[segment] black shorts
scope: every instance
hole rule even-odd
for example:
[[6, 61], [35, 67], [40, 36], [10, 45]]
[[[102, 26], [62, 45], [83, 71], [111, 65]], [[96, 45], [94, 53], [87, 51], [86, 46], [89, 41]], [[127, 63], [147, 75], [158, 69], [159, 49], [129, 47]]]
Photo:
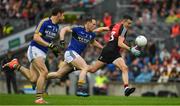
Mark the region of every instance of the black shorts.
[[119, 52], [119, 49], [117, 48], [114, 49], [110, 47], [104, 47], [98, 59], [98, 60], [108, 64], [112, 63], [113, 61], [122, 56], [120, 54]]

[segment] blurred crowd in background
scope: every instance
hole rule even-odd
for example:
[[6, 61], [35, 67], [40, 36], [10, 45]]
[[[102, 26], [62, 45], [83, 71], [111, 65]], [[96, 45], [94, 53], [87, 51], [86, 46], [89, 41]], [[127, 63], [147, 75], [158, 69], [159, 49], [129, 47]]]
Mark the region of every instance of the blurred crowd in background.
[[[129, 67], [129, 78], [131, 82], [140, 83], [145, 83], [154, 82], [161, 83], [176, 82], [180, 82], [180, 18], [180, 0], [133, 0], [127, 5], [131, 7], [126, 11], [131, 11], [134, 19], [134, 24], [132, 28], [128, 33], [128, 37], [127, 39], [130, 43], [128, 44], [133, 44], [133, 40], [135, 39], [138, 34], [144, 34], [148, 39], [148, 44], [145, 48], [141, 48], [143, 53], [140, 57], [135, 57], [130, 53], [126, 51], [120, 51], [122, 55], [126, 60]], [[0, 5], [0, 38], [3, 38], [9, 36], [17, 31], [20, 31], [31, 26], [36, 24], [43, 17], [48, 16], [47, 10], [49, 10], [55, 4], [69, 8], [66, 10], [83, 11], [87, 14], [94, 5], [95, 7], [97, 0], [38, 0], [1, 0]], [[97, 87], [107, 88], [109, 82], [122, 82], [121, 71], [112, 64], [108, 64], [97, 72], [97, 76], [95, 79], [95, 91]], [[109, 26], [115, 22], [115, 18], [120, 16], [113, 15], [111, 11], [104, 11], [102, 18], [97, 18], [97, 26]], [[88, 64], [92, 64], [98, 57], [101, 51], [99, 49], [89, 46], [85, 53], [83, 55]], [[49, 66], [49, 71], [56, 71], [61, 64], [63, 60], [63, 56], [61, 54], [57, 59], [50, 51], [47, 59]], [[104, 46], [106, 44], [109, 38], [109, 32], [105, 32], [103, 33], [97, 33], [97, 40], [101, 42]], [[26, 50], [20, 55], [16, 52], [16, 57], [18, 57], [22, 65], [28, 67], [29, 65], [26, 54]], [[17, 74], [17, 78], [24, 81], [24, 78], [19, 74]], [[76, 21], [71, 24], [78, 24], [79, 21]], [[15, 31], [14, 29], [20, 26], [20, 28]], [[92, 15], [96, 17], [93, 13]]]
[[84, 11], [88, 8], [90, 8], [95, 4], [95, 0], [54, 0], [1, 0], [0, 3], [0, 36], [1, 34], [0, 38], [5, 37], [11, 34], [22, 30], [30, 27], [31, 26], [36, 24], [41, 18], [46, 17], [48, 16], [50, 12], [49, 10], [54, 6], [63, 6], [67, 10], [80, 11]]

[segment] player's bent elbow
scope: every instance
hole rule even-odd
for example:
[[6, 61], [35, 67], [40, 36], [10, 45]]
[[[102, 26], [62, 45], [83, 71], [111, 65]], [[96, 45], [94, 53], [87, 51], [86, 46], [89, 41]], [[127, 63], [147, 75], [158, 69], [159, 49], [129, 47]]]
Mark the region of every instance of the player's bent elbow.
[[35, 34], [33, 38], [34, 41], [38, 42], [40, 38], [38, 37], [41, 37]]
[[71, 32], [71, 27], [69, 26], [67, 26], [63, 28], [60, 30], [63, 32]]
[[123, 42], [118, 42], [118, 46], [121, 47], [123, 47]]

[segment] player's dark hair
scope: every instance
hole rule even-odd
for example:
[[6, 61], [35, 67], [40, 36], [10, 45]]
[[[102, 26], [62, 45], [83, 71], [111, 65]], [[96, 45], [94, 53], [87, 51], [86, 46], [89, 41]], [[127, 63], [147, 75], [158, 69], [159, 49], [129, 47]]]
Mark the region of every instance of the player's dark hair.
[[52, 15], [54, 15], [54, 16], [58, 14], [59, 13], [64, 13], [64, 10], [59, 7], [56, 7], [52, 8]]
[[93, 20], [94, 18], [93, 17], [88, 15], [89, 16], [86, 16], [83, 18], [84, 22], [88, 22]]
[[123, 18], [124, 19], [134, 20], [133, 19], [132, 17], [128, 15], [124, 15]]

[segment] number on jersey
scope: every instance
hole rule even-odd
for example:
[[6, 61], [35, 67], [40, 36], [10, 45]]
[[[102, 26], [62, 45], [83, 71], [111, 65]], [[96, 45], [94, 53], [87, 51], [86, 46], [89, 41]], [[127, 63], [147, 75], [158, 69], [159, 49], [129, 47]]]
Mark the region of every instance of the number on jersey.
[[108, 41], [113, 41], [114, 39], [114, 34], [117, 32], [113, 31], [111, 33], [110, 40]]

